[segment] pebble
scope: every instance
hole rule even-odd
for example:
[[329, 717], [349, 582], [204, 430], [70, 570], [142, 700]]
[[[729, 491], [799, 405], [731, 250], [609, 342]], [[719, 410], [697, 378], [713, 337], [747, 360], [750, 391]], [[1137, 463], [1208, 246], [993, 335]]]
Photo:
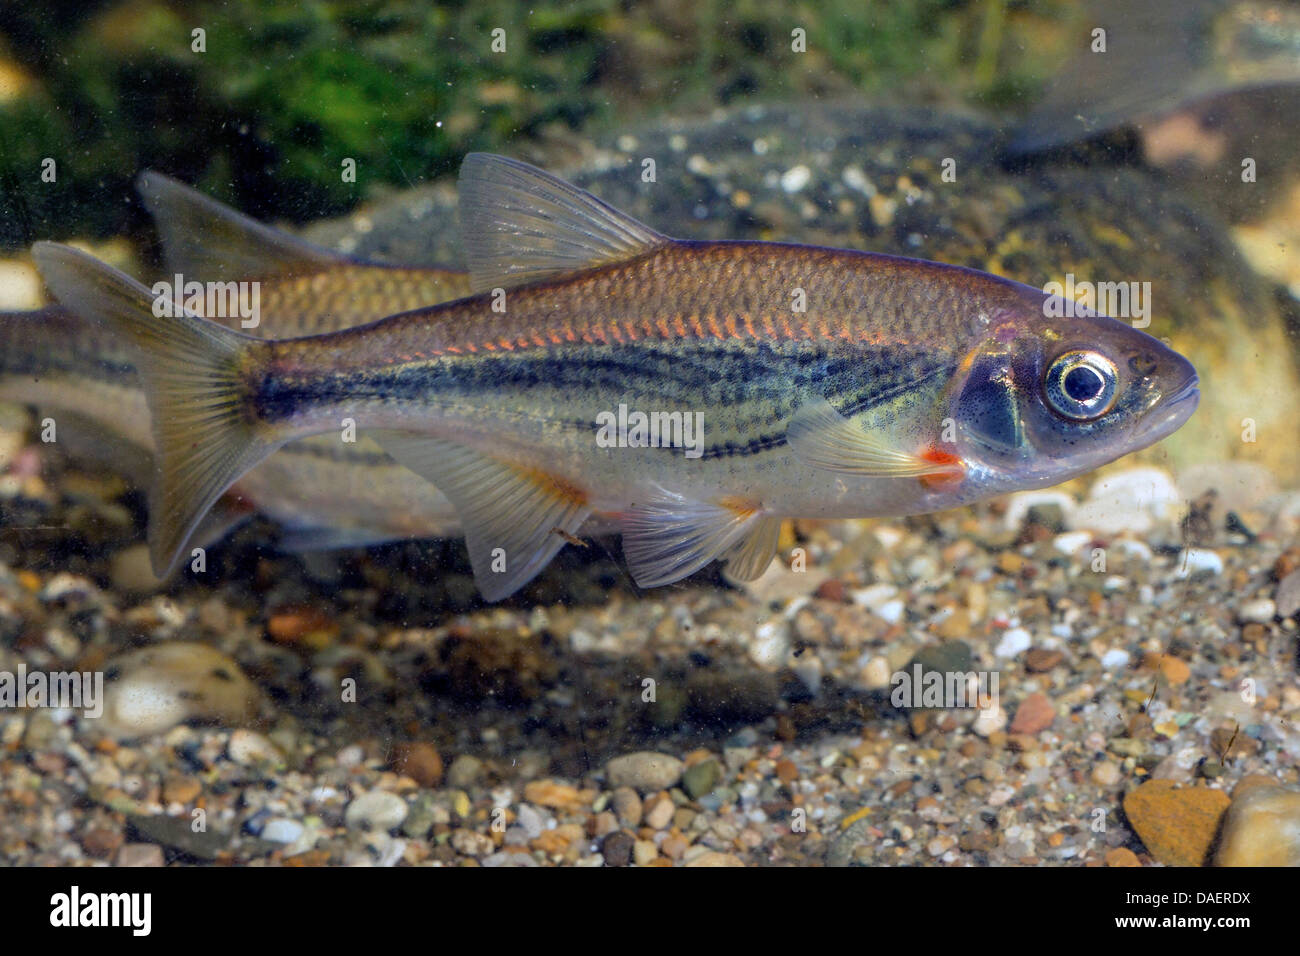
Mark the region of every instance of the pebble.
[[528, 804], [520, 804], [516, 812], [516, 823], [524, 832], [530, 840], [534, 840], [541, 836], [546, 823], [544, 815]]
[[117, 855], [116, 865], [120, 867], [161, 867], [165, 865], [163, 850], [160, 845], [145, 843], [130, 843], [122, 846]]
[[1159, 521], [1167, 521], [1177, 514], [1184, 500], [1172, 477], [1160, 468], [1139, 467], [1105, 474], [1090, 488], [1088, 499], [1068, 516], [1071, 529], [1085, 529], [1108, 535], [1129, 531], [1136, 534], [1147, 532]]
[[1123, 801], [1123, 809], [1137, 835], [1154, 858], [1167, 865], [1195, 867], [1204, 864], [1220, 822], [1229, 805], [1229, 797], [1222, 790], [1191, 786], [1178, 787], [1166, 780], [1148, 780], [1126, 795]]
[[524, 796], [529, 803], [554, 809], [563, 809], [576, 806], [582, 802], [582, 796], [578, 790], [571, 785], [548, 779], [532, 781], [525, 785]]
[[1121, 780], [1121, 771], [1119, 766], [1111, 761], [1102, 761], [1095, 766], [1091, 775], [1094, 782], [1107, 788], [1115, 785]]
[[1029, 631], [1023, 628], [1010, 628], [1004, 634], [994, 650], [995, 657], [1012, 658], [1029, 649], [1032, 644], [1032, 637]]
[[1159, 666], [1162, 673], [1169, 683], [1176, 686], [1185, 683], [1190, 679], [1191, 673], [1189, 665], [1181, 659], [1168, 654], [1161, 656]]
[[425, 839], [435, 824], [447, 824], [450, 820], [450, 813], [445, 807], [435, 803], [434, 796], [426, 791], [416, 795], [411, 802], [407, 817], [402, 825], [402, 831], [405, 836], [415, 839]]
[[1237, 610], [1237, 620], [1242, 623], [1255, 623], [1266, 624], [1272, 622], [1277, 613], [1277, 606], [1273, 600], [1265, 598], [1248, 601], [1239, 606]]
[[710, 758], [694, 764], [686, 769], [682, 777], [682, 787], [691, 799], [696, 800], [712, 792], [721, 778], [721, 767], [716, 759]]
[[898, 593], [897, 588], [888, 584], [877, 584], [865, 588], [854, 590], [850, 596], [853, 603], [866, 608], [879, 614], [881, 608], [892, 601]]
[[631, 860], [635, 839], [626, 832], [618, 831], [607, 836], [602, 843], [602, 854], [607, 865], [613, 867], [627, 866]]
[[1074, 555], [1088, 546], [1094, 538], [1091, 531], [1076, 531], [1061, 534], [1053, 539], [1053, 547], [1058, 551], [1067, 555]]
[[495, 845], [492, 839], [487, 835], [474, 830], [464, 829], [458, 829], [452, 832], [449, 842], [453, 848], [464, 855], [476, 858], [485, 857], [492, 853], [495, 849]]
[[992, 734], [1003, 730], [1007, 725], [1008, 718], [1005, 711], [999, 703], [993, 707], [979, 710], [976, 717], [971, 726], [973, 732], [980, 737], [988, 738]]
[[641, 866], [647, 865], [659, 856], [658, 848], [654, 842], [645, 840], [636, 840], [633, 846], [633, 858], [636, 865]]
[[391, 830], [401, 825], [409, 811], [406, 801], [395, 794], [380, 790], [370, 790], [357, 797], [349, 804], [345, 813], [345, 823], [350, 828], [362, 828], [378, 830]]
[[761, 666], [776, 667], [784, 662], [791, 649], [790, 630], [789, 623], [782, 619], [762, 623], [756, 630], [754, 637], [748, 644], [748, 653], [752, 660]]
[[806, 165], [800, 164], [789, 169], [782, 174], [780, 179], [781, 187], [785, 192], [791, 194], [800, 192], [811, 181], [811, 171]]
[[1278, 583], [1274, 598], [1278, 616], [1286, 618], [1295, 616], [1300, 610], [1300, 570], [1295, 570], [1285, 575]]
[[1177, 562], [1177, 568], [1176, 577], [1180, 579], [1195, 577], [1202, 574], [1215, 576], [1222, 575], [1224, 568], [1223, 559], [1215, 552], [1208, 549], [1195, 548], [1184, 551]]
[[124, 739], [159, 734], [184, 721], [199, 720], [225, 726], [237, 725], [248, 719], [257, 706], [259, 693], [232, 658], [201, 643], [179, 641], [156, 645], [120, 655], [110, 660], [104, 668], [119, 675], [106, 683], [102, 726], [113, 736]]
[[124, 837], [121, 831], [107, 827], [98, 826], [90, 829], [82, 836], [81, 845], [84, 851], [91, 856], [102, 858], [109, 858], [124, 844]]
[[952, 849], [957, 845], [957, 838], [953, 836], [945, 834], [934, 838], [929, 841], [926, 846], [926, 850], [929, 855], [933, 857], [938, 857]]
[[1123, 668], [1127, 666], [1132, 658], [1129, 652], [1123, 649], [1110, 649], [1103, 654], [1101, 658], [1101, 663], [1102, 667], [1108, 670], [1115, 670]]
[[882, 689], [891, 685], [892, 671], [888, 659], [882, 656], [877, 656], [872, 658], [862, 670], [861, 681], [865, 689], [872, 690]]
[[673, 819], [675, 808], [671, 800], [666, 797], [662, 797], [645, 813], [644, 820], [645, 825], [655, 830], [661, 830], [667, 828]]
[[688, 867], [745, 867], [743, 861], [733, 854], [714, 851], [707, 851], [689, 859], [684, 865]]
[[1273, 785], [1260, 785], [1248, 788], [1244, 793], [1236, 791], [1226, 815], [1215, 861], [1218, 866], [1245, 866], [1298, 867], [1300, 863], [1300, 790]]
[[311, 606], [279, 608], [269, 615], [266, 625], [267, 635], [277, 643], [289, 645], [299, 644], [310, 650], [321, 650], [333, 643], [338, 629], [338, 622], [322, 608]]
[[227, 756], [236, 763], [244, 766], [273, 765], [283, 762], [282, 755], [272, 742], [260, 734], [246, 729], [238, 729], [231, 733], [226, 750]]
[[1020, 705], [1010, 725], [1009, 731], [1013, 734], [1036, 734], [1048, 728], [1055, 719], [1055, 710], [1053, 704], [1044, 694], [1036, 692], [1028, 696]]
[[449, 787], [456, 789], [465, 789], [477, 783], [483, 771], [483, 762], [474, 756], [462, 754], [456, 757], [452, 762], [446, 773], [446, 782]]
[[305, 831], [304, 824], [296, 820], [285, 818], [271, 818], [263, 827], [259, 835], [262, 839], [272, 842], [284, 844], [291, 844], [301, 838]]
[[425, 742], [413, 742], [394, 745], [389, 766], [393, 771], [407, 776], [416, 781], [421, 787], [434, 788], [441, 782], [443, 775], [443, 762], [437, 750], [432, 744]]
[[1063, 521], [1077, 508], [1077, 502], [1072, 496], [1062, 491], [1046, 490], [1035, 490], [1015, 493], [1009, 497], [1003, 521], [1006, 528], [1011, 531], [1019, 531], [1032, 511], [1053, 516]]
[[643, 793], [667, 789], [677, 784], [684, 770], [684, 763], [676, 757], [654, 752], [642, 751], [611, 759], [606, 766], [606, 780], [611, 787], [629, 786]]
[[1105, 856], [1105, 862], [1108, 867], [1140, 867], [1141, 863], [1136, 854], [1130, 849], [1123, 847], [1118, 847], [1108, 851]]
[[202, 787], [199, 781], [193, 777], [177, 775], [171, 775], [164, 781], [162, 792], [164, 803], [173, 803], [188, 804], [194, 801], [202, 791]]
[[632, 828], [639, 826], [643, 817], [643, 803], [637, 791], [630, 787], [624, 786], [616, 789], [612, 797], [612, 805], [619, 822], [625, 827]]
[[1033, 648], [1025, 655], [1025, 664], [1026, 670], [1032, 673], [1042, 673], [1050, 671], [1063, 660], [1064, 655], [1061, 651], [1042, 648]]

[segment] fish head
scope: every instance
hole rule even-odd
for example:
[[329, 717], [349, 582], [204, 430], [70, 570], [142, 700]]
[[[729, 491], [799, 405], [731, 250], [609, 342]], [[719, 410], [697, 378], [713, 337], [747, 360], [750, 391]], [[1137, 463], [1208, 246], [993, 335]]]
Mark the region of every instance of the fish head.
[[955, 453], [967, 464], [967, 492], [986, 494], [1052, 486], [1160, 441], [1183, 425], [1196, 408], [1199, 396], [1196, 371], [1185, 358], [1155, 338], [1122, 322], [1023, 286], [1013, 302], [1005, 302], [981, 315], [979, 344], [966, 355], [952, 384], [950, 411], [956, 427]]

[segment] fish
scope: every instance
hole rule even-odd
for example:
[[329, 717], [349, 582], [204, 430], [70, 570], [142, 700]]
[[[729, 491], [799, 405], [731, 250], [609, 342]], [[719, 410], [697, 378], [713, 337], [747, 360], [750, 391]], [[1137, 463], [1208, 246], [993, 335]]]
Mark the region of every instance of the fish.
[[[1007, 151], [1014, 156], [1050, 150], [1131, 124], [1142, 134], [1147, 159], [1159, 166], [1186, 159], [1202, 166], [1222, 163], [1224, 155], [1237, 158], [1225, 150], [1225, 138], [1250, 143], [1250, 155], [1258, 155], [1258, 137], [1277, 125], [1260, 106], [1269, 101], [1248, 95], [1255, 91], [1291, 92], [1300, 88], [1300, 4], [1286, 0], [1152, 0], [1140, 4], [1124, 0], [1093, 0], [1086, 5], [1076, 53], [1011, 137]], [[1093, 30], [1105, 30], [1105, 52], [1093, 52]], [[1283, 151], [1293, 152], [1287, 139]], [[1190, 108], [1200, 115], [1185, 115]]]
[[630, 576], [642, 588], [670, 585], [721, 559], [733, 581], [753, 580], [769, 567], [783, 519], [900, 516], [945, 510], [1010, 492], [1054, 485], [1161, 440], [1187, 421], [1199, 399], [1197, 374], [1186, 359], [1142, 331], [1026, 285], [963, 267], [865, 252], [776, 242], [673, 240], [542, 169], [505, 157], [471, 152], [459, 176], [459, 220], [472, 294], [341, 331], [282, 340], [260, 340], [182, 309], [155, 317], [152, 291], [85, 252], [49, 242], [32, 247], [39, 272], [58, 301], [134, 345], [145, 382], [161, 469], [150, 501], [149, 552], [160, 574], [179, 561], [181, 544], [230, 483], [289, 441], [355, 424], [402, 464], [440, 489], [457, 510], [477, 587], [486, 601], [506, 599], [540, 572], [592, 515], [618, 526]]
[[[448, 267], [392, 266], [338, 254], [253, 220], [163, 174], [149, 171], [138, 177], [137, 188], [158, 227], [168, 274], [206, 281], [258, 281], [262, 320], [249, 332], [267, 338], [293, 337], [361, 324], [411, 307], [457, 298], [468, 291], [468, 274]], [[459, 529], [455, 512], [445, 496], [393, 460], [364, 435], [353, 444], [312, 437], [290, 443], [246, 475], [227, 492], [221, 513], [197, 539], [209, 544], [256, 510], [285, 526], [279, 545], [289, 551], [372, 544], [404, 538], [454, 536]], [[0, 312], [0, 398], [55, 412], [58, 441], [81, 457], [104, 463], [142, 484], [152, 475], [154, 447], [148, 409], [129, 345], [58, 305], [24, 312]], [[212, 315], [214, 321], [239, 328], [239, 316]]]

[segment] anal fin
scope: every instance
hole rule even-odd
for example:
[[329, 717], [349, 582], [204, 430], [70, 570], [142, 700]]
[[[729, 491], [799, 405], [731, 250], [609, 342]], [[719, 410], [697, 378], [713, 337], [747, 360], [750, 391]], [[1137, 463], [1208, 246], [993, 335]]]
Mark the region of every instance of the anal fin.
[[[647, 588], [671, 584], [697, 571], [716, 559], [727, 556], [743, 546], [746, 540], [766, 518], [758, 508], [731, 502], [717, 504], [692, 500], [671, 492], [661, 491], [653, 500], [630, 508], [623, 520], [623, 550], [633, 577], [639, 587]], [[752, 563], [757, 557], [741, 563]]]
[[542, 472], [497, 459], [459, 443], [408, 432], [387, 431], [371, 434], [395, 460], [433, 483], [455, 506], [462, 524], [476, 583], [485, 600], [496, 601], [508, 597], [535, 577], [578, 530], [591, 512], [585, 493], [563, 481]]
[[737, 581], [751, 581], [760, 577], [767, 569], [776, 553], [781, 526], [781, 519], [777, 517], [761, 517], [755, 522], [745, 538], [730, 552], [727, 561], [727, 576]]

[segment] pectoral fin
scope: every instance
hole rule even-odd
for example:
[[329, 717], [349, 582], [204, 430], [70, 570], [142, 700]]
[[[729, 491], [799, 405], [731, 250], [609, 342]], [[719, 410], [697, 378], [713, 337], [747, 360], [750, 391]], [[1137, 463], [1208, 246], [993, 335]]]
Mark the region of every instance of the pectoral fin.
[[632, 507], [624, 517], [623, 534], [623, 549], [633, 577], [639, 587], [648, 588], [670, 584], [688, 576], [716, 559], [726, 556], [742, 545], [766, 519], [758, 509], [740, 504], [718, 504], [696, 501], [662, 490], [653, 500]]
[[462, 444], [412, 433], [389, 431], [371, 434], [395, 460], [433, 483], [454, 504], [462, 524], [477, 585], [485, 600], [496, 601], [508, 597], [536, 576], [581, 526], [591, 512], [584, 492], [555, 477], [488, 456]]
[[841, 414], [824, 398], [816, 398], [805, 403], [796, 411], [787, 428], [787, 439], [794, 455], [808, 466], [857, 475], [891, 477], [918, 477], [953, 473], [958, 466], [949, 458], [934, 460], [891, 446]]

